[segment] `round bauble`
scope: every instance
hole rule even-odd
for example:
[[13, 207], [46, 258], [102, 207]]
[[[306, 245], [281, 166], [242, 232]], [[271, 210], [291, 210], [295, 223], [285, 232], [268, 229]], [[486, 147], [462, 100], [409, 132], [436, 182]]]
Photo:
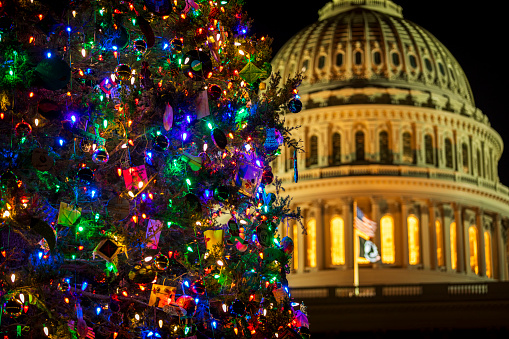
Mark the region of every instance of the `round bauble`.
[[197, 280], [192, 283], [190, 288], [192, 292], [199, 295], [203, 295], [205, 292], [205, 286], [202, 280]]
[[88, 167], [83, 167], [78, 170], [77, 175], [78, 180], [84, 183], [89, 183], [93, 181], [94, 176], [94, 172]]
[[92, 161], [97, 164], [103, 164], [109, 161], [109, 155], [107, 151], [104, 147], [98, 147], [94, 152], [92, 156]]
[[182, 295], [176, 300], [176, 304], [182, 308], [186, 311], [186, 316], [190, 317], [193, 316], [196, 309], [196, 303], [193, 297], [188, 295]]
[[32, 153], [32, 163], [34, 167], [34, 168], [40, 171], [46, 171], [50, 170], [53, 166], [54, 162], [53, 158], [49, 156], [47, 151], [45, 149], [41, 148], [35, 148]]
[[245, 304], [241, 300], [237, 299], [230, 305], [230, 312], [232, 315], [239, 316], [243, 316], [245, 312], [246, 308]]
[[176, 38], [175, 38], [171, 41], [170, 45], [170, 49], [171, 53], [175, 54], [179, 54], [182, 53], [183, 47], [183, 43], [180, 39]]
[[82, 139], [80, 143], [80, 147], [83, 152], [87, 153], [91, 151], [93, 144], [91, 141], [84, 139]]
[[162, 254], [159, 254], [155, 256], [153, 260], [152, 266], [155, 270], [162, 271], [166, 270], [168, 268], [169, 264], [169, 258], [166, 256]]
[[121, 64], [116, 67], [115, 72], [116, 78], [122, 81], [127, 81], [131, 78], [132, 72], [131, 68], [129, 65], [123, 64]]
[[169, 140], [165, 135], [159, 134], [154, 140], [153, 144], [153, 148], [157, 151], [158, 151], [162, 152], [167, 150], [169, 146]]
[[220, 99], [221, 95], [222, 95], [222, 91], [220, 86], [214, 84], [209, 86], [208, 90], [209, 96], [210, 94], [211, 99], [216, 100]]
[[228, 141], [226, 135], [221, 129], [217, 128], [216, 128], [212, 130], [211, 136], [214, 143], [217, 147], [221, 149], [225, 149], [227, 145]]
[[44, 88], [50, 90], [57, 90], [66, 88], [70, 80], [71, 74], [71, 70], [68, 63], [57, 57], [43, 59], [36, 67], [35, 72], [38, 76]]
[[107, 208], [109, 216], [113, 218], [115, 220], [122, 220], [128, 217], [130, 212], [130, 204], [129, 200], [126, 199], [119, 196], [115, 196], [115, 197], [111, 199], [108, 203]]
[[134, 42], [134, 46], [137, 51], [142, 54], [146, 52], [147, 48], [147, 42], [146, 44], [145, 40], [137, 40]]
[[13, 297], [13, 298], [9, 299], [3, 306], [3, 310], [4, 314], [10, 317], [17, 317], [21, 315], [22, 313], [23, 305], [21, 301]]
[[281, 249], [287, 254], [291, 254], [292, 253], [294, 249], [294, 245], [293, 240], [289, 237], [285, 237], [281, 240], [280, 245]]
[[113, 26], [114, 29], [109, 29], [107, 32], [116, 37], [111, 41], [111, 46], [107, 46], [114, 49], [123, 49], [128, 45], [130, 38], [130, 36], [128, 31], [125, 27], [118, 25]]
[[302, 107], [302, 102], [299, 100], [294, 98], [289, 101], [287, 105], [288, 109], [293, 113], [297, 113], [301, 111]]
[[183, 66], [186, 68], [185, 73], [187, 76], [195, 80], [201, 80], [210, 78], [212, 75], [212, 63], [210, 58], [208, 54], [201, 51], [194, 50], [189, 52], [185, 55], [184, 60]]
[[62, 292], [66, 292], [70, 290], [70, 283], [68, 279], [62, 278], [58, 284], [57, 289]]
[[268, 185], [272, 183], [274, 179], [274, 176], [271, 169], [267, 169], [263, 171], [262, 176], [261, 182], [266, 185]]
[[214, 198], [217, 200], [225, 202], [230, 196], [230, 193], [228, 187], [224, 185], [220, 185], [214, 189]]
[[256, 232], [258, 241], [261, 245], [265, 247], [269, 247], [272, 245], [273, 241], [273, 235], [272, 231], [269, 230], [269, 226], [265, 223], [261, 223], [256, 229]]
[[15, 132], [17, 137], [24, 138], [30, 135], [32, 131], [32, 129], [31, 125], [24, 121], [17, 123], [15, 127]]

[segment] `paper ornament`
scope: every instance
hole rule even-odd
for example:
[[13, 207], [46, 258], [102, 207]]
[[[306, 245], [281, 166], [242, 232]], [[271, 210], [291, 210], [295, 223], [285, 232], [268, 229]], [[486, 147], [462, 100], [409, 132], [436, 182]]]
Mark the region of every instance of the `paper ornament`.
[[99, 86], [104, 93], [109, 95], [114, 87], [116, 87], [117, 84], [114, 82], [109, 78], [106, 78], [102, 80]]
[[269, 151], [273, 151], [277, 149], [280, 145], [277, 134], [275, 133], [280, 133], [274, 128], [267, 128], [266, 133], [266, 138], [264, 143], [264, 147]]
[[151, 290], [149, 302], [149, 306], [154, 306], [157, 301], [157, 306], [162, 308], [165, 306], [175, 302], [175, 297], [176, 287], [166, 286], [157, 284], [153, 284]]
[[73, 205], [65, 203], [66, 202], [60, 202], [60, 204], [57, 223], [58, 224], [66, 226], [72, 226], [78, 219], [81, 215], [82, 208], [74, 208]]
[[203, 90], [197, 97], [195, 102], [196, 106], [197, 119], [200, 119], [210, 115], [210, 112], [208, 100], [207, 90]]
[[44, 221], [40, 219], [36, 218], [32, 218], [30, 222], [30, 228], [38, 234], [43, 237], [40, 243], [42, 247], [47, 247], [47, 249], [52, 251], [55, 247], [57, 238], [57, 233], [55, 229], [50, 225]]
[[140, 182], [143, 182], [143, 184], [147, 183], [148, 178], [147, 175], [145, 165], [142, 165], [134, 167], [122, 170], [126, 187], [129, 190], [133, 188], [138, 188]]
[[256, 190], [260, 183], [262, 177], [263, 171], [262, 169], [249, 163], [240, 161], [237, 168], [237, 172], [235, 178], [235, 184], [239, 187], [239, 191], [243, 194], [247, 196], [253, 197], [256, 192]]
[[66, 88], [70, 80], [71, 76], [71, 70], [69, 66], [69, 63], [57, 57], [51, 58], [46, 58], [41, 61], [36, 67], [35, 72], [38, 76], [44, 88], [50, 90], [57, 90]]
[[272, 292], [277, 302], [280, 303], [286, 298], [288, 298], [288, 295], [284, 287], [282, 287], [278, 289], [274, 289]]
[[149, 219], [147, 229], [146, 235], [147, 241], [147, 248], [156, 249], [157, 249], [161, 232], [162, 228], [162, 221]]
[[204, 236], [207, 250], [211, 252], [215, 250], [217, 251], [218, 250], [218, 246], [220, 247], [219, 252], [223, 253], [222, 252], [223, 239], [224, 231], [222, 230], [208, 230], [204, 231]]
[[259, 78], [263, 76], [265, 72], [257, 67], [252, 63], [250, 62], [249, 61], [239, 73], [239, 76], [243, 79], [250, 84], [252, 84], [258, 80]]
[[98, 245], [96, 247], [93, 252], [94, 258], [96, 254], [103, 258], [104, 259], [109, 262], [112, 262], [122, 250], [124, 248], [119, 243], [112, 239], [107, 238], [100, 241]]
[[45, 149], [41, 148], [35, 148], [32, 153], [32, 163], [34, 167], [35, 168], [40, 171], [46, 171], [50, 170], [53, 166], [54, 162], [53, 158], [49, 156], [47, 151]]

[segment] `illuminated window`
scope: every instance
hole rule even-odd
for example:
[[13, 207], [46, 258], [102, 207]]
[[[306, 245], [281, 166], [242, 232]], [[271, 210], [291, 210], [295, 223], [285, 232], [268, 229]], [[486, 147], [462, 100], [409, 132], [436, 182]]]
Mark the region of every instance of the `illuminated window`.
[[293, 239], [292, 239], [294, 244], [293, 259], [293, 266], [294, 270], [297, 270], [298, 268], [298, 248], [299, 250], [298, 244], [299, 246], [298, 239], [298, 227], [297, 225], [293, 225]]
[[463, 143], [462, 146], [462, 156], [463, 172], [465, 173], [469, 173], [469, 162], [468, 151], [468, 147], [466, 143]]
[[379, 133], [379, 138], [380, 158], [380, 162], [383, 163], [389, 163], [390, 161], [389, 139], [389, 137], [387, 131], [383, 131]]
[[382, 262], [387, 264], [391, 264], [395, 263], [395, 255], [394, 232], [394, 221], [392, 217], [388, 215], [382, 217], [380, 221], [381, 250], [381, 256]]
[[413, 163], [414, 161], [413, 157], [412, 144], [411, 134], [407, 132], [404, 132], [402, 136], [403, 152], [402, 161], [406, 163]]
[[434, 164], [433, 149], [433, 140], [431, 135], [430, 134], [426, 134], [424, 139], [425, 147], [425, 158], [426, 164]]
[[363, 132], [361, 131], [357, 131], [355, 135], [355, 142], [356, 160], [359, 161], [363, 161], [365, 158], [365, 137]]
[[441, 224], [439, 220], [435, 220], [436, 237], [437, 255], [437, 263], [439, 267], [445, 266], [444, 257], [443, 235]]
[[475, 226], [471, 226], [469, 229], [469, 238], [470, 260], [470, 266], [472, 271], [476, 274], [478, 274], [479, 267], [478, 266], [478, 245], [477, 230]]
[[306, 261], [306, 266], [309, 267], [316, 267], [316, 258], [317, 260], [316, 253], [316, 220], [314, 219], [310, 219], [307, 223], [306, 247], [307, 252]]
[[408, 232], [408, 238], [409, 260], [409, 265], [416, 265], [420, 263], [420, 246], [419, 241], [420, 243], [419, 228], [419, 222], [416, 216], [411, 215], [407, 218]]
[[341, 162], [341, 135], [338, 133], [334, 133], [332, 137], [332, 165], [339, 165]]
[[345, 245], [344, 222], [341, 217], [334, 217], [331, 221], [330, 226], [331, 248], [331, 261], [332, 265], [345, 265]]
[[445, 153], [446, 167], [449, 168], [453, 168], [453, 148], [451, 139], [447, 138], [445, 140]]
[[491, 238], [489, 232], [485, 231], [484, 233], [485, 253], [486, 272], [486, 276], [490, 278], [492, 277], [492, 272], [491, 247]]
[[308, 166], [317, 165], [318, 163], [318, 137], [316, 136], [311, 136], [310, 138], [309, 147], [309, 151]]
[[451, 258], [451, 265], [452, 269], [456, 269], [457, 267], [457, 245], [456, 228], [456, 224], [457, 223], [453, 222], [450, 225], [450, 238]]

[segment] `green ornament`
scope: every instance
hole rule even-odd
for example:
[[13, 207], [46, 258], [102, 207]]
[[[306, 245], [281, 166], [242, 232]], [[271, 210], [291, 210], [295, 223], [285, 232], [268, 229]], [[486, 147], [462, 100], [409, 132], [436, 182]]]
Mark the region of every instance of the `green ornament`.
[[255, 82], [264, 75], [265, 72], [257, 67], [252, 63], [248, 62], [243, 69], [239, 72], [239, 76], [243, 79], [250, 84], [252, 84]]

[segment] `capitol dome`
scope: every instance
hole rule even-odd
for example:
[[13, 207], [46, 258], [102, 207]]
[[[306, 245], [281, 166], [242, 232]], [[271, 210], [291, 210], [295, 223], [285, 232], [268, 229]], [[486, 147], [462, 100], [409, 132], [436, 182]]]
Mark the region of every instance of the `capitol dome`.
[[294, 158], [294, 150], [286, 147], [272, 164], [273, 172], [282, 182], [287, 193], [292, 196], [292, 208], [300, 208], [307, 234], [302, 233], [298, 224], [280, 226], [280, 237], [289, 236], [294, 240], [293, 272], [289, 276], [290, 287], [331, 286], [351, 286], [353, 281], [354, 253], [354, 206], [358, 206], [365, 216], [378, 224], [375, 235], [369, 238], [377, 247], [381, 259], [375, 263], [361, 259], [360, 285], [415, 283], [452, 283], [508, 280], [507, 233], [509, 226], [509, 189], [500, 183], [497, 168], [503, 149], [503, 142], [499, 134], [491, 127], [487, 118], [476, 106], [467, 77], [453, 55], [431, 33], [403, 17], [402, 8], [389, 0], [334, 0], [319, 10], [319, 20], [293, 36], [276, 55], [272, 63], [274, 71], [279, 71], [283, 78], [302, 72], [304, 79], [298, 90], [304, 108], [297, 114], [287, 113], [285, 123], [305, 151]]

